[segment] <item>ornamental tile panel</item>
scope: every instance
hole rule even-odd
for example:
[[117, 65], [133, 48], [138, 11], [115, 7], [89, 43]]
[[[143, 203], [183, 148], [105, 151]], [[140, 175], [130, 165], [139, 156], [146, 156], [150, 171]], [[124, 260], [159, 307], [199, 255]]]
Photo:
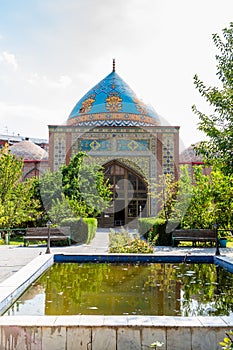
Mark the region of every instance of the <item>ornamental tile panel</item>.
[[80, 108], [79, 113], [86, 113], [90, 111], [94, 102], [95, 102], [95, 95], [93, 94], [88, 97], [87, 98], [87, 99], [83, 101]]
[[119, 139], [121, 140], [117, 140], [117, 150], [122, 151], [122, 150], [127, 151], [148, 151], [149, 147], [149, 140], [140, 140], [134, 141], [136, 140], [131, 140]]
[[173, 174], [175, 173], [174, 168], [174, 135], [171, 133], [163, 134], [162, 143], [162, 165], [163, 173], [166, 174], [166, 173], [175, 175]]
[[54, 133], [54, 168], [55, 172], [62, 164], [65, 164], [66, 154], [66, 133]]
[[[111, 112], [117, 112], [121, 110], [122, 110], [122, 99], [117, 92], [110, 92], [108, 97], [106, 99], [106, 110], [107, 110]], [[111, 115], [107, 115], [109, 116], [110, 119], [111, 117]]]
[[99, 139], [95, 140], [89, 139], [90, 140], [84, 139], [86, 140], [78, 140], [78, 149], [82, 151], [90, 151], [94, 150], [95, 151], [106, 151], [110, 150], [110, 147], [109, 140], [103, 140]]

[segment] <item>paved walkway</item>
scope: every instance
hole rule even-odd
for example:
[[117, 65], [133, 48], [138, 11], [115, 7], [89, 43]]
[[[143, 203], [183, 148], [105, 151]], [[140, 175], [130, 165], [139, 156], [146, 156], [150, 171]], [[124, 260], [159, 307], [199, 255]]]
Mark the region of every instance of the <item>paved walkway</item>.
[[[46, 250], [46, 246], [34, 246], [32, 245], [28, 247], [8, 245], [9, 246], [0, 246], [0, 283], [7, 278], [19, 270], [33, 259], [39, 255], [44, 254]], [[52, 247], [50, 252], [56, 253], [60, 252], [69, 253], [88, 253], [99, 254], [108, 252], [109, 237], [109, 229], [98, 229], [95, 237], [89, 246], [85, 244], [81, 245], [74, 245], [67, 247]], [[207, 255], [215, 255], [215, 248], [201, 248], [179, 247], [175, 248], [169, 247], [155, 247], [154, 251], [156, 255], [202, 254]], [[233, 258], [233, 248], [226, 248], [222, 249], [220, 248], [221, 255], [226, 255]]]
[[[23, 245], [15, 246], [17, 245], [0, 245], [0, 283], [7, 278], [27, 264], [36, 257], [41, 254], [45, 254], [46, 249], [45, 245], [36, 246], [34, 245], [30, 245], [27, 247], [23, 247]], [[97, 232], [97, 233], [90, 245], [85, 244], [81, 245], [75, 245], [64, 247], [51, 247], [51, 252], [53, 253], [57, 252], [74, 253], [107, 253], [108, 249], [108, 237], [109, 231], [102, 230]]]

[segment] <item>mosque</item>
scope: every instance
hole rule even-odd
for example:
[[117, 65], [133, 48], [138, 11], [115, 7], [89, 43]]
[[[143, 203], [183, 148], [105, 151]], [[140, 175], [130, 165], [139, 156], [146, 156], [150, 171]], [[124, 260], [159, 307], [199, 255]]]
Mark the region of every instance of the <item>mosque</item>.
[[91, 160], [104, 167], [105, 176], [109, 179], [113, 192], [113, 205], [99, 216], [99, 226], [104, 227], [110, 227], [126, 225], [134, 226], [138, 217], [155, 216], [158, 210], [157, 199], [150, 195], [150, 184], [158, 181], [160, 175], [168, 173], [178, 177], [179, 155], [179, 126], [161, 126], [160, 118], [153, 108], [143, 103], [136, 95], [124, 80], [116, 73], [115, 60], [113, 60], [112, 72], [92, 88], [77, 102], [64, 125], [49, 125], [49, 166], [52, 171], [56, 171], [61, 165], [68, 164], [71, 158], [80, 151], [86, 152]]
[[80, 151], [84, 151], [89, 156], [87, 161], [92, 161], [103, 167], [105, 175], [109, 180], [113, 193], [113, 202], [110, 208], [101, 214], [98, 219], [100, 227], [128, 226], [136, 227], [138, 217], [146, 217], [155, 216], [159, 210], [156, 197], [151, 195], [151, 185], [158, 182], [161, 175], [168, 173], [173, 175], [177, 179], [179, 175], [179, 164], [189, 164], [191, 174], [193, 164], [198, 164], [203, 161], [196, 158], [192, 147], [182, 152], [179, 160], [179, 126], [169, 126], [161, 125], [161, 121], [155, 110], [141, 101], [125, 81], [116, 73], [115, 60], [113, 60], [112, 72], [86, 93], [76, 104], [70, 114], [65, 124], [61, 125], [49, 125], [49, 143], [45, 140], [23, 138], [19, 136], [0, 135], [0, 147], [7, 143], [12, 153], [24, 160], [23, 179], [34, 176], [41, 176], [49, 167], [52, 172], [58, 170], [61, 165], [68, 164], [71, 158]]

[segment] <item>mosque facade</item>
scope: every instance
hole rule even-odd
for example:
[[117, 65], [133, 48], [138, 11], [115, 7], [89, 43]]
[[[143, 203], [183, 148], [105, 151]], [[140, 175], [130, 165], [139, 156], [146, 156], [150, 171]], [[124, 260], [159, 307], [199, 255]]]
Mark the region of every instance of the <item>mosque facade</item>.
[[153, 108], [145, 104], [139, 99], [126, 82], [116, 73], [114, 61], [112, 72], [86, 93], [78, 102], [73, 109], [64, 125], [49, 125], [49, 166], [52, 171], [56, 171], [61, 165], [68, 164], [71, 158], [80, 151], [86, 152], [88, 161], [92, 161], [102, 166], [106, 177], [110, 182], [113, 192], [113, 201], [109, 209], [103, 212], [99, 218], [99, 225], [103, 227], [125, 226], [136, 226], [137, 218], [155, 216], [158, 210], [158, 200], [150, 192], [151, 184], [158, 182], [161, 175], [168, 173], [178, 177], [179, 155], [179, 126], [164, 126], [160, 124], [160, 118]]

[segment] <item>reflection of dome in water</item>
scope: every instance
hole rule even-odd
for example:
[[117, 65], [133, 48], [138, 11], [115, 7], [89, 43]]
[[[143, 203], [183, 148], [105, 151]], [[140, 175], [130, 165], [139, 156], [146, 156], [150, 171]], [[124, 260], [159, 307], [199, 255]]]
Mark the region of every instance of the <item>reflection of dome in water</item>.
[[139, 100], [135, 94], [131, 89], [120, 77], [115, 71], [115, 63], [113, 63], [113, 71], [90, 90], [80, 99], [73, 109], [67, 121], [67, 125], [92, 126], [147, 126], [158, 125], [160, 124], [159, 117], [153, 109]]
[[182, 163], [201, 163], [203, 162], [203, 158], [202, 155], [197, 155], [194, 149], [194, 146], [198, 145], [198, 143], [197, 143], [193, 146], [192, 145], [187, 148], [183, 151], [181, 153], [179, 157], [179, 162]]
[[48, 154], [44, 149], [30, 141], [21, 141], [9, 147], [9, 149], [13, 155], [14, 154], [17, 158], [21, 158], [25, 160], [32, 160], [37, 161], [48, 160]]

